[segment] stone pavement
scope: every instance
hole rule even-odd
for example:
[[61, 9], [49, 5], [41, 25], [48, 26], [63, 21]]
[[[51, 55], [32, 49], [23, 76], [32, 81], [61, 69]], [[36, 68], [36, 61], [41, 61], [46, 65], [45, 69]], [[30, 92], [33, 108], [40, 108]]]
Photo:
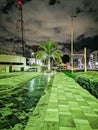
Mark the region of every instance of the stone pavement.
[[42, 123], [40, 128], [39, 121], [36, 121], [36, 127], [32, 127], [34, 126], [33, 119], [31, 123], [31, 128], [29, 127], [28, 126], [26, 130], [65, 130], [98, 130], [98, 100], [93, 96], [86, 90], [79, 86], [73, 79], [66, 76], [62, 73], [61, 74], [60, 72], [55, 75], [52, 87], [50, 92], [49, 99], [47, 106], [44, 110], [44, 118], [42, 118], [41, 123]]

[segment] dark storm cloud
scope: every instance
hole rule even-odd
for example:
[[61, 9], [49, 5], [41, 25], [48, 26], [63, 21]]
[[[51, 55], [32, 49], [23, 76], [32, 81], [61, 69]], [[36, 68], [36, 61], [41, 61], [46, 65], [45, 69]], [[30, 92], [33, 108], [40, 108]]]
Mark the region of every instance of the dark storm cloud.
[[87, 8], [91, 6], [91, 0], [83, 0], [83, 4], [84, 8]]
[[6, 17], [6, 19], [5, 19], [8, 23], [12, 23], [13, 21], [11, 17]]
[[40, 28], [42, 25], [42, 21], [40, 20], [34, 20], [34, 23]]
[[[2, 44], [6, 42], [13, 42], [13, 37], [6, 38], [1, 36], [0, 37], [0, 43], [2, 43]], [[4, 46], [5, 46], [5, 45], [4, 44]]]
[[[75, 18], [74, 19], [74, 40], [78, 40], [76, 39], [81, 35], [80, 39], [89, 37], [93, 37], [98, 34], [98, 0], [56, 0], [56, 2], [54, 5], [50, 5], [49, 2], [49, 0], [23, 0], [23, 13], [24, 23], [25, 33], [27, 44], [31, 44], [39, 42], [47, 39], [54, 40], [58, 42], [65, 43], [70, 43], [71, 22], [71, 15], [75, 13], [77, 13], [77, 17]], [[19, 0], [0, 0], [0, 10], [4, 11], [2, 12], [4, 13], [0, 12], [0, 18], [1, 16], [0, 23], [0, 36], [5, 37], [14, 37], [16, 34], [16, 23], [18, 18], [18, 14], [17, 1]], [[83, 33], [84, 35], [84, 37], [82, 37]]]
[[[0, 25], [0, 30], [1, 34], [4, 33], [5, 35], [5, 39], [6, 37], [7, 36], [14, 36], [15, 34], [10, 31], [12, 30], [7, 29], [3, 24], [1, 27]], [[3, 36], [2, 35], [2, 37], [3, 37]]]
[[77, 9], [76, 7], [76, 14], [83, 13], [91, 13], [89, 14], [93, 13], [97, 13], [97, 10], [92, 8], [92, 7], [89, 8], [85, 10], [78, 7]]
[[29, 2], [33, 0], [23, 0], [23, 3]]
[[54, 28], [55, 33], [60, 33], [61, 32], [61, 28], [57, 27]]
[[76, 14], [78, 14], [84, 11], [79, 7], [77, 7], [76, 10]]
[[93, 33], [98, 33], [98, 29], [91, 27], [87, 29], [87, 32], [90, 33], [95, 34]]
[[32, 32], [32, 29], [30, 29], [26, 28], [25, 31], [28, 32]]
[[97, 17], [94, 19], [96, 23], [97, 21], [98, 23], [98, 17]]
[[85, 34], [83, 34], [81, 35], [77, 38], [77, 41], [81, 41], [83, 38], [84, 40]]
[[95, 9], [92, 8], [94, 7], [90, 7], [88, 11], [90, 13], [96, 13], [98, 11]]
[[4, 30], [6, 33], [7, 29], [4, 27], [6, 26], [0, 25], [0, 29]]
[[56, 2], [56, 0], [49, 0], [49, 4], [52, 5], [54, 5]]
[[80, 50], [84, 48], [85, 47], [89, 48], [87, 49], [97, 50], [98, 48], [98, 35], [97, 35], [93, 37], [85, 37], [85, 34], [84, 34], [80, 36], [79, 35], [78, 40], [75, 45], [75, 49]]
[[36, 26], [40, 28], [42, 27], [42, 21], [41, 20], [33, 19], [33, 16], [32, 18], [25, 22], [25, 24], [32, 24], [32, 26]]
[[13, 38], [6, 38], [5, 41], [12, 42], [13, 42]]
[[[80, 6], [76, 8], [76, 14], [82, 13], [86, 13], [91, 14], [96, 13], [97, 15], [98, 11], [98, 7], [97, 9], [95, 5], [94, 7], [94, 1], [96, 3], [95, 1], [97, 0], [91, 1], [93, 0], [84, 0], [82, 1], [83, 5], [84, 6]], [[98, 4], [98, 3], [97, 3], [97, 4]]]
[[2, 44], [5, 40], [5, 38], [1, 36], [0, 37], [0, 42], [2, 42]]
[[[13, 33], [9, 32], [11, 31], [9, 30], [4, 26], [0, 26], [0, 31], [1, 33], [0, 34], [2, 38], [4, 35], [5, 34], [4, 40], [6, 37], [7, 36], [11, 36], [12, 35], [13, 37]], [[2, 36], [2, 34], [3, 34], [3, 35]]]
[[13, 5], [14, 5], [15, 1], [16, 0], [7, 0], [7, 1], [6, 5], [2, 8], [2, 12], [8, 14], [8, 11], [11, 10]]
[[83, 3], [83, 7], [84, 11], [86, 11], [90, 13], [96, 12], [96, 9], [93, 5], [93, 3], [95, 0], [94, 1], [90, 0], [84, 0]]
[[[18, 0], [7, 0], [6, 4], [4, 4], [6, 5], [2, 7], [1, 11], [6, 14], [8, 14], [9, 10], [11, 10], [13, 6], [13, 5], [17, 6]], [[33, 1], [31, 0], [21, 0], [23, 1], [23, 5], [24, 4], [27, 2]]]

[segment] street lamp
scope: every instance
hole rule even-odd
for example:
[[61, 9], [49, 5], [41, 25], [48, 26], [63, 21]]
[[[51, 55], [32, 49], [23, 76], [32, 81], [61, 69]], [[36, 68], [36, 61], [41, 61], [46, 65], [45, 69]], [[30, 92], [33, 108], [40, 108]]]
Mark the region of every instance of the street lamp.
[[76, 17], [78, 17], [73, 15], [71, 17], [71, 70], [73, 74], [73, 49], [74, 37], [74, 29], [73, 18]]

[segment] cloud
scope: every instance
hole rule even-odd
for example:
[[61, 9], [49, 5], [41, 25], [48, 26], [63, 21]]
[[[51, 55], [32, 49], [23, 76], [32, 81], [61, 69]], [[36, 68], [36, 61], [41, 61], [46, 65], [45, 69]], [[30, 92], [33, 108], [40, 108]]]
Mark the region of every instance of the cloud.
[[6, 14], [8, 14], [8, 11], [11, 10], [13, 5], [14, 5], [15, 1], [13, 0], [7, 0], [6, 4], [5, 5], [2, 9], [2, 12]]
[[56, 0], [49, 0], [49, 4], [52, 5], [54, 5], [56, 2]]
[[96, 16], [94, 20], [96, 20], [94, 21], [98, 23], [98, 17]]
[[84, 8], [87, 8], [91, 6], [91, 0], [83, 0], [83, 4]]
[[55, 33], [57, 33], [57, 34], [61, 32], [62, 31], [61, 28], [57, 27], [54, 28]]
[[[8, 14], [11, 9], [12, 11], [13, 6], [17, 6], [15, 7], [19, 6], [16, 4], [18, 4], [18, 0], [5, 0], [7, 1], [3, 0], [5, 1], [1, 0], [1, 6], [3, 3], [3, 6], [1, 7], [1, 11], [6, 14]], [[31, 1], [33, 0], [22, 0], [23, 4], [24, 4]], [[2, 1], [3, 1], [3, 2], [2, 3]]]
[[83, 49], [85, 47], [89, 48], [87, 49], [97, 50], [98, 48], [98, 44], [97, 46], [98, 42], [98, 35], [91, 37], [85, 37], [85, 34], [84, 34], [80, 36], [79, 36], [75, 45], [75, 48], [79, 50]]
[[[95, 1], [89, 0], [56, 0], [56, 2], [53, 6], [49, 5], [49, 0], [23, 0], [23, 11], [24, 25], [26, 42], [31, 45], [48, 39], [57, 41], [58, 42], [64, 42], [62, 43], [70, 42], [71, 28], [71, 15], [73, 14], [77, 14], [77, 15], [76, 19], [75, 17], [73, 22], [74, 24], [74, 40], [77, 40], [78, 37], [84, 34], [85, 34], [85, 37], [93, 37], [98, 34], [98, 19], [97, 15], [98, 13], [98, 9], [97, 4], [98, 6], [98, 0], [93, 0]], [[14, 37], [17, 33], [18, 32], [16, 26], [17, 21], [19, 18], [19, 11], [16, 5], [18, 5], [17, 4], [16, 0], [11, 0], [5, 1], [7, 0], [1, 0], [0, 7], [1, 12], [0, 13], [0, 18], [1, 16], [0, 23], [0, 35], [3, 37]]]

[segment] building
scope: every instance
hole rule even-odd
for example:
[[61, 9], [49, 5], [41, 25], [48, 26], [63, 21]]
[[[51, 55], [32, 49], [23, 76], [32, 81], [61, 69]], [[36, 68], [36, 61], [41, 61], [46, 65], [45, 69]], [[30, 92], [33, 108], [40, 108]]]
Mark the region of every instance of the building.
[[26, 70], [26, 58], [21, 56], [14, 55], [10, 55], [0, 54], [0, 72], [7, 72], [18, 71], [22, 71]]
[[91, 53], [89, 59], [89, 68], [92, 69], [98, 69], [98, 51], [95, 51]]

